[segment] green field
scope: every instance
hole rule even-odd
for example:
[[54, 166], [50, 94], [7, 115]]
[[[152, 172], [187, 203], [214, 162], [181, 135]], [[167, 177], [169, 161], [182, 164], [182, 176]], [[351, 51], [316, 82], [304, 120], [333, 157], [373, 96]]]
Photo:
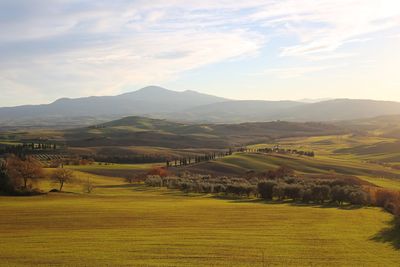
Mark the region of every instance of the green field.
[[[55, 193], [34, 197], [0, 197], [0, 266], [32, 265], [53, 266], [58, 265], [81, 266], [275, 266], [397, 266], [400, 255], [398, 235], [390, 237], [392, 215], [377, 208], [367, 208], [353, 209], [285, 204], [268, 204], [255, 200], [225, 200], [206, 195], [186, 195], [175, 191], [149, 188], [142, 185], [127, 185], [119, 178], [102, 177], [77, 172], [78, 176], [90, 177], [97, 187], [92, 194], [81, 194], [80, 184], [66, 185], [64, 189], [73, 193]], [[52, 184], [45, 182], [40, 185], [45, 190], [52, 188]]]

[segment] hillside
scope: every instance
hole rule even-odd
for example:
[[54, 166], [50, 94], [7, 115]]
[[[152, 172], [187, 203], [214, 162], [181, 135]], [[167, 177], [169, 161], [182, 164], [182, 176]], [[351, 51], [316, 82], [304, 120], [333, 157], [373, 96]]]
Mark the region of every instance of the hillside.
[[318, 123], [272, 122], [232, 124], [190, 124], [178, 123], [165, 120], [153, 119], [133, 116], [89, 127], [66, 130], [64, 134], [65, 139], [70, 146], [136, 146], [150, 146], [176, 148], [227, 148], [231, 146], [238, 146], [250, 143], [256, 143], [269, 141], [275, 138], [303, 136], [310, 136], [324, 134], [328, 135], [333, 134], [343, 133], [343, 130], [338, 127], [326, 124]]
[[372, 118], [361, 119], [348, 121], [343, 121], [335, 123], [337, 126], [349, 129], [353, 131], [366, 131], [372, 134], [384, 137], [391, 138], [400, 138], [400, 115], [389, 115], [385, 116], [380, 116]]
[[100, 123], [126, 116], [141, 116], [164, 119], [180, 122], [191, 123], [228, 123], [261, 122], [279, 120], [299, 122], [311, 121], [316, 122], [326, 122], [361, 119], [390, 115], [400, 115], [400, 102], [348, 99], [340, 99], [317, 102], [277, 101], [251, 100], [231, 100], [189, 90], [178, 92], [155, 86], [149, 86], [136, 91], [115, 96], [96, 96], [72, 99], [68, 98], [63, 98], [49, 104], [11, 107], [0, 108], [0, 127], [22, 126], [27, 127], [49, 127], [68, 128], [89, 125], [95, 123]]

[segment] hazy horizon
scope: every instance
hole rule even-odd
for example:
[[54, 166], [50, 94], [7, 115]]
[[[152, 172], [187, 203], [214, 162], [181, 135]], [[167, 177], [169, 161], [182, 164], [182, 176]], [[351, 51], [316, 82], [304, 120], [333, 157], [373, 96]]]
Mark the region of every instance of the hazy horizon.
[[[314, 103], [342, 99], [362, 100], [383, 101], [389, 101], [400, 102], [400, 101], [392, 100], [364, 98], [355, 98], [339, 97], [335, 98], [331, 97], [317, 98], [313, 98], [291, 99], [255, 99], [257, 98], [237, 99], [231, 98], [221, 95], [216, 95], [209, 93], [203, 93], [200, 91], [195, 90], [187, 89], [180, 91], [175, 90], [170, 88], [166, 88], [162, 86], [158, 85], [151, 85], [116, 94], [106, 95], [97, 95], [81, 96], [71, 97], [61, 96], [55, 99], [50, 100], [47, 102], [31, 104], [34, 105], [43, 105], [50, 104], [58, 100], [65, 99], [76, 99], [89, 97], [116, 96], [128, 93], [133, 93], [139, 91], [148, 87], [157, 87], [165, 89], [170, 91], [177, 92], [181, 92], [190, 91], [222, 98], [224, 98], [228, 101], [243, 101], [250, 100], [271, 101], [293, 101], [307, 103]], [[10, 106], [0, 106], [0, 108], [7, 107], [15, 107], [27, 105], [32, 105], [30, 104], [23, 103], [18, 105]]]
[[0, 3], [0, 58], [0, 107], [49, 103], [64, 97], [73, 98], [104, 95], [116, 95], [133, 91], [152, 84], [176, 91], [190, 90], [236, 100], [291, 100], [336, 98], [366, 99], [400, 101], [400, 77], [397, 72], [400, 61], [400, 2], [393, 0], [375, 1], [355, 0], [341, 1], [325, 0], [247, 1], [243, 3], [233, 3], [224, 0], [212, 1], [139, 1], [94, 2], [76, 1], [15, 1], [7, 0]]

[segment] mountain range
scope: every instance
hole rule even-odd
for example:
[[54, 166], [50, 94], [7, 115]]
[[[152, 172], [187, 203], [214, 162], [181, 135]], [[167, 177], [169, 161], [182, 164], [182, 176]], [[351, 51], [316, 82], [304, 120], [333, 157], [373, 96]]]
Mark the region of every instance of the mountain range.
[[166, 119], [183, 122], [222, 123], [231, 123], [280, 120], [291, 121], [325, 121], [323, 122], [370, 118], [378, 116], [400, 114], [400, 102], [348, 99], [336, 99], [317, 102], [289, 101], [236, 100], [226, 99], [189, 90], [181, 92], [174, 91], [156, 86], [149, 86], [136, 91], [115, 96], [96, 96], [72, 99], [68, 98], [61, 98], [50, 104], [7, 107], [0, 108], [0, 126], [37, 125], [41, 126], [58, 125], [68, 126], [85, 125], [102, 122], [127, 116], [142, 116]]

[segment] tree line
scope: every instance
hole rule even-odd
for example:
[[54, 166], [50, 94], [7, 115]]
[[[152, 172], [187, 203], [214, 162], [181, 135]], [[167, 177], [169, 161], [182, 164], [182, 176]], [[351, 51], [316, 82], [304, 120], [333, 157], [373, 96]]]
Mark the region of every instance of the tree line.
[[231, 149], [230, 149], [224, 152], [212, 153], [207, 153], [203, 155], [199, 155], [193, 156], [183, 157], [172, 159], [167, 159], [166, 162], [166, 168], [173, 167], [185, 166], [189, 165], [202, 162], [205, 162], [219, 158], [222, 158], [233, 154], [235, 150]]
[[263, 199], [267, 201], [288, 201], [319, 204], [328, 204], [341, 206], [347, 204], [365, 206], [370, 205], [380, 207], [395, 215], [398, 223], [400, 223], [400, 192], [376, 187], [366, 187], [358, 184], [351, 180], [339, 179], [303, 179], [293, 175], [293, 171], [284, 167], [268, 171], [261, 175], [242, 178], [224, 177], [213, 177], [206, 175], [198, 175], [186, 173], [177, 176], [168, 174], [168, 171], [160, 172], [154, 172], [146, 177], [145, 182], [146, 185], [156, 187], [166, 187], [172, 189], [177, 189], [187, 193], [191, 192], [196, 193], [222, 194], [240, 197], [254, 197]]
[[253, 149], [245, 147], [246, 148], [241, 148], [237, 151], [244, 152], [248, 152], [265, 153], [270, 154], [268, 153], [288, 154], [294, 154], [302, 156], [315, 157], [315, 152], [313, 151], [308, 151], [293, 149], [284, 149], [277, 145], [271, 148], [253, 148]]

